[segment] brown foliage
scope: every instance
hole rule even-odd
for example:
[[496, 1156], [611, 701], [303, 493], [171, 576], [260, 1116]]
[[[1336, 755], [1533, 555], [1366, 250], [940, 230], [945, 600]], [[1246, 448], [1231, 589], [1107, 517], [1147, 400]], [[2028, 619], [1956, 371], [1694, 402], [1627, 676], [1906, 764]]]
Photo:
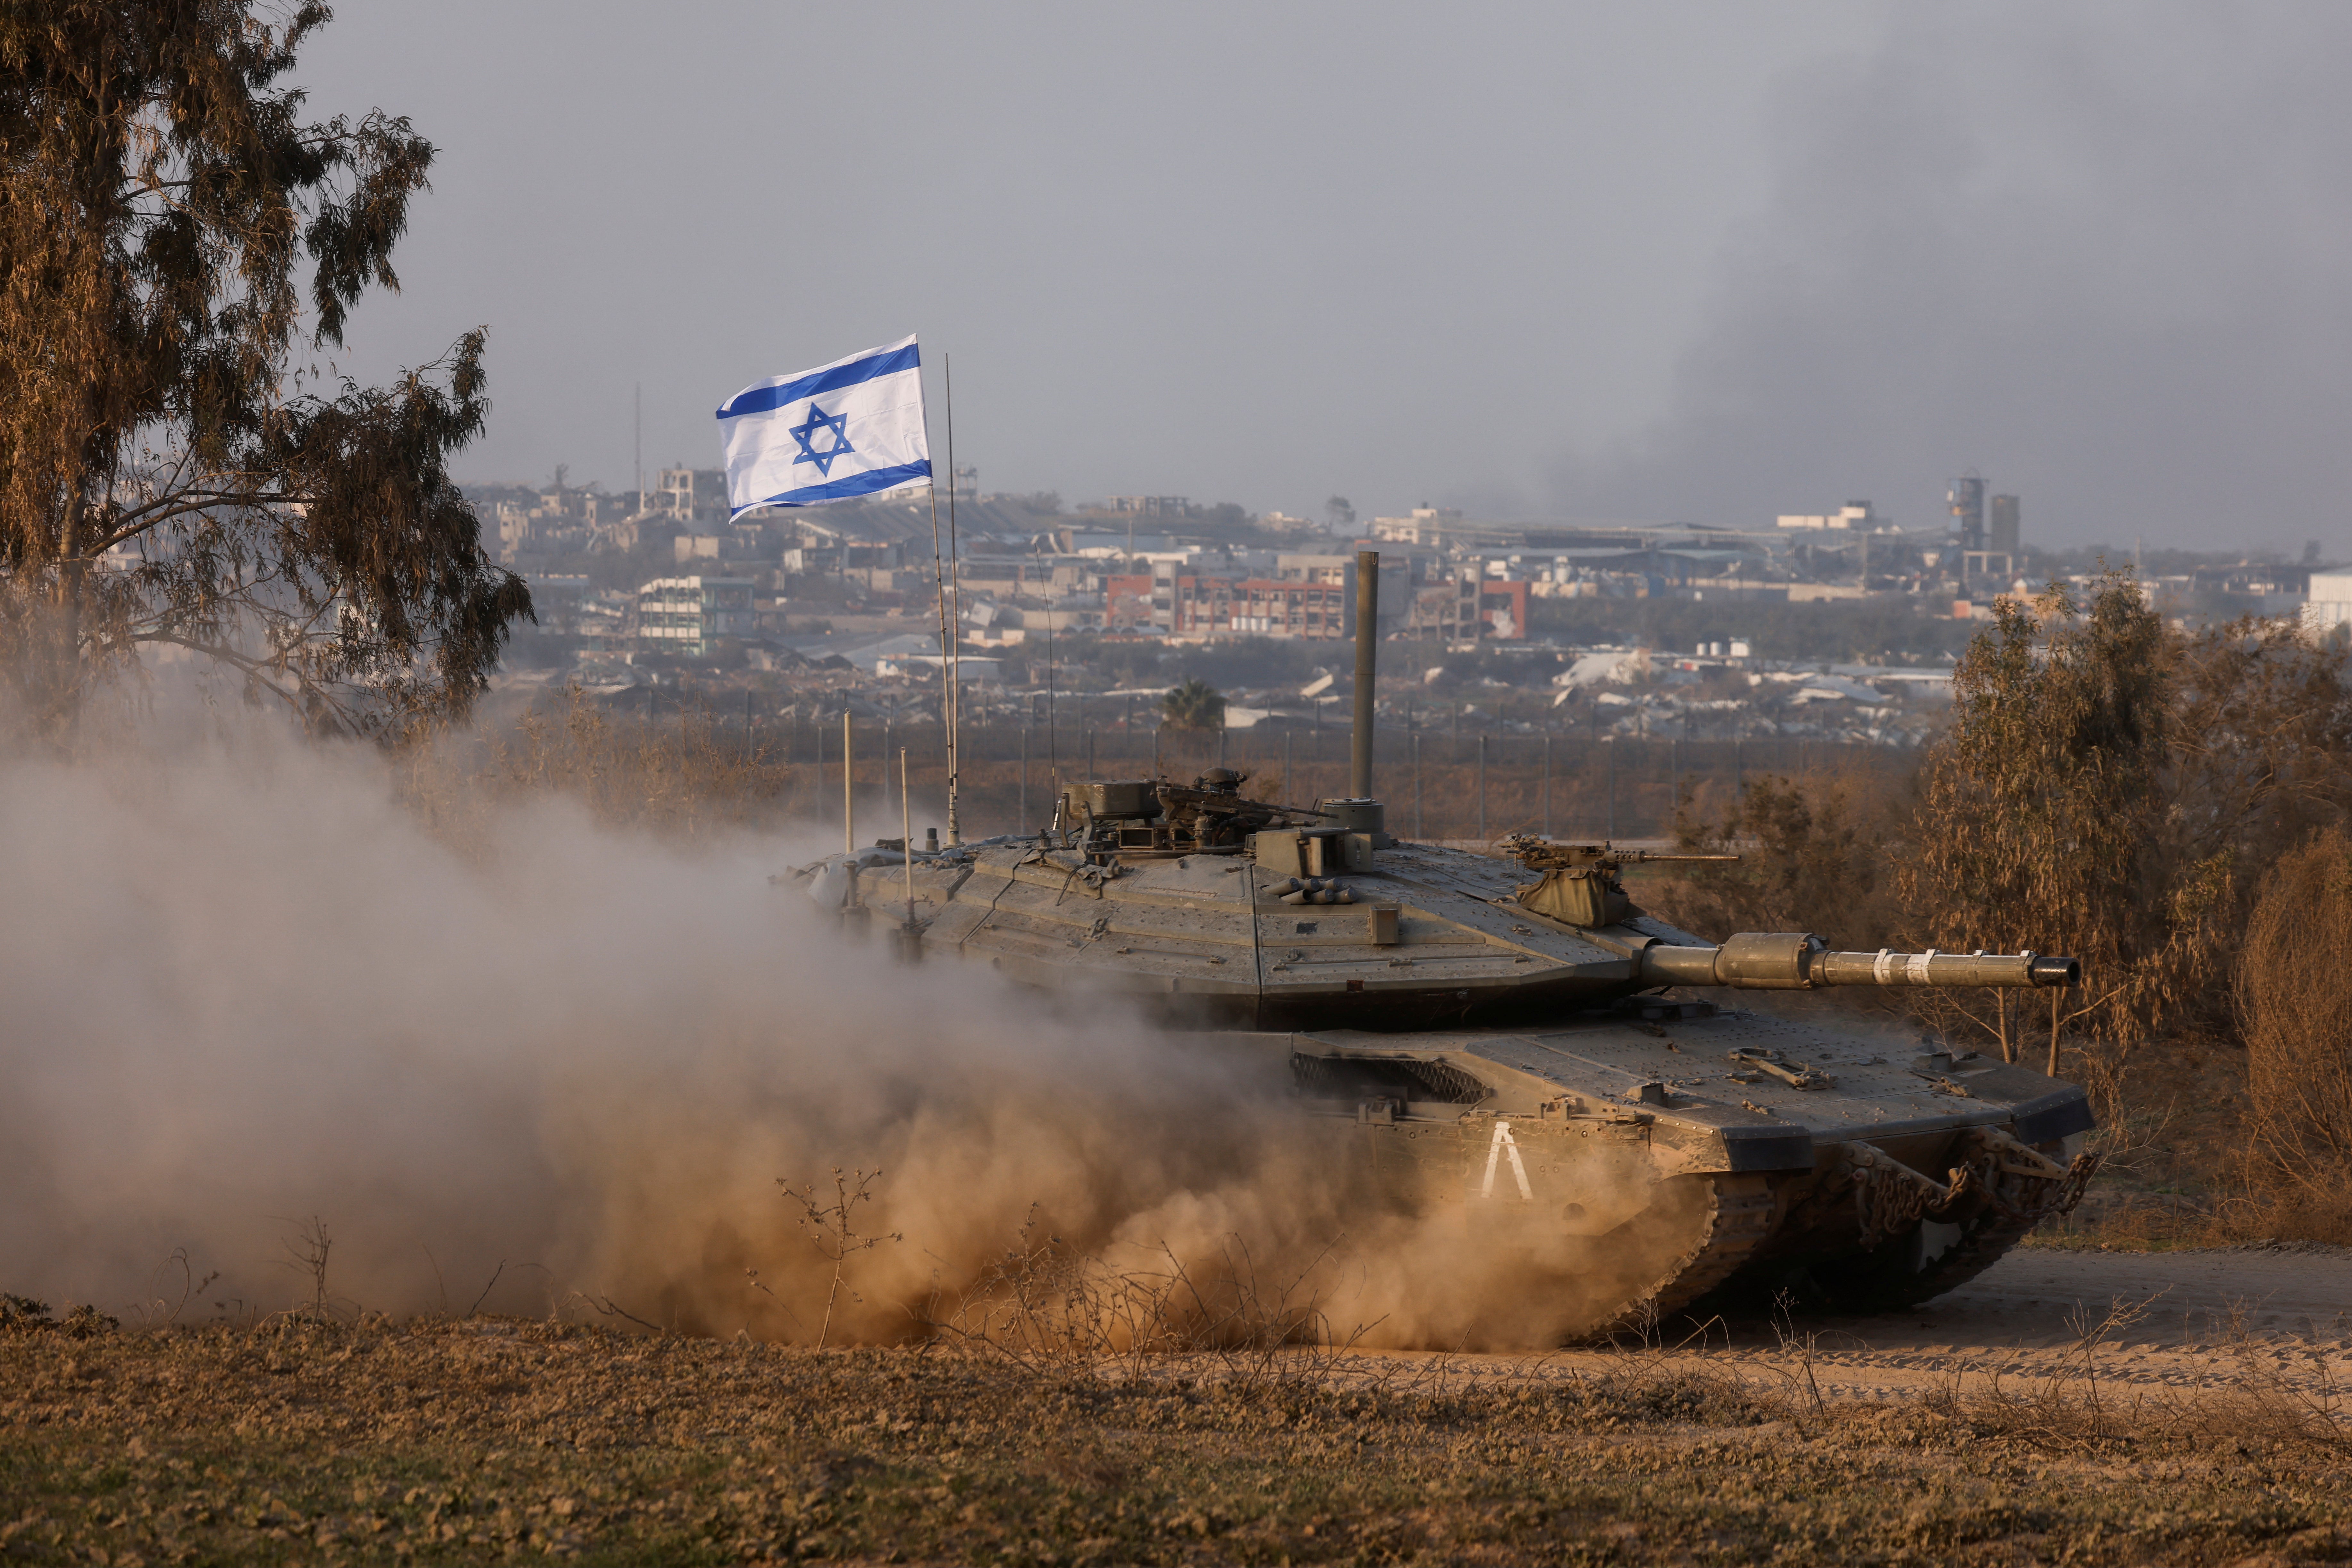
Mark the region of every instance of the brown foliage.
[[89, 0], [0, 7], [0, 649], [27, 711], [47, 731], [70, 726], [89, 677], [129, 668], [142, 645], [183, 647], [243, 673], [248, 696], [281, 702], [312, 724], [370, 729], [402, 710], [464, 711], [485, 688], [510, 622], [531, 614], [527, 588], [482, 553], [477, 520], [445, 467], [483, 427], [482, 332], [467, 332], [441, 361], [382, 389], [344, 383], [322, 396], [299, 355], [340, 344], [347, 311], [371, 289], [398, 287], [390, 258], [435, 152], [404, 121], [383, 113], [305, 123], [302, 93], [284, 84], [302, 43], [330, 15], [317, 4], [259, 16], [250, 0], [126, 6]]
[[2237, 989], [2252, 1106], [2252, 1154], [2262, 1173], [2305, 1200], [2342, 1211], [2352, 1183], [2352, 967], [2342, 956], [2352, 950], [2352, 837], [2333, 826], [2281, 858], [2264, 884], [2246, 927]]
[[1659, 912], [1686, 929], [1718, 938], [1740, 931], [1811, 931], [1839, 947], [1874, 948], [1885, 943], [1884, 856], [1895, 822], [1892, 800], [1873, 796], [1853, 780], [1834, 775], [1801, 781], [1769, 776], [1750, 781], [1719, 824], [1698, 820], [1685, 803], [1675, 822], [1678, 847], [1692, 853], [1741, 852], [1744, 858], [1735, 867], [1711, 867], [1664, 879], [1647, 900]]
[[746, 750], [731, 720], [720, 714], [690, 710], [659, 725], [602, 707], [573, 688], [557, 703], [527, 710], [504, 731], [421, 730], [401, 755], [398, 777], [401, 795], [443, 838], [477, 847], [486, 842], [492, 814], [499, 805], [546, 793], [576, 799], [602, 826], [649, 830], [680, 839], [735, 827], [775, 828], [794, 814], [823, 810], [839, 791], [816, 768], [783, 765], [761, 748]]
[[2248, 620], [2189, 633], [2164, 625], [2127, 578], [2110, 574], [2082, 595], [2054, 584], [2029, 606], [2006, 603], [1956, 670], [1953, 727], [1925, 756], [1907, 801], [1816, 779], [1758, 783], [1719, 824], [1683, 819], [1678, 837], [1694, 848], [1738, 844], [1752, 859], [1732, 873], [1676, 879], [1661, 889], [1662, 911], [1709, 935], [1739, 929], [1814, 930], [1837, 945], [2066, 952], [2084, 961], [2085, 986], [2062, 999], [1915, 991], [1903, 1000], [1940, 1027], [1991, 1037], [2014, 1056], [2029, 1033], [2056, 1052], [2065, 1037], [2126, 1047], [2178, 1027], [2227, 1028], [2237, 1014], [2231, 980], [2263, 866], [2352, 810], [2352, 662], [2343, 643], [2315, 641], [2290, 623]]
[[[2128, 578], [2110, 573], [2080, 603], [2066, 585], [2053, 583], [2028, 609], [2008, 601], [1955, 671], [1955, 723], [1924, 764], [1920, 805], [1906, 852], [1896, 859], [1895, 895], [1906, 912], [1908, 945], [1963, 950], [2065, 952], [2084, 961], [2087, 984], [2063, 1019], [2113, 1040], [2143, 1039], [2177, 1015], [2193, 1014], [2217, 974], [2220, 919], [2228, 910], [2233, 832], [2225, 826], [2199, 855], [2177, 830], [2181, 789], [2195, 773], [2176, 764], [2182, 709], [2178, 643]], [[1923, 994], [1921, 1010], [1948, 1023], [1986, 1023], [1981, 1001]]]

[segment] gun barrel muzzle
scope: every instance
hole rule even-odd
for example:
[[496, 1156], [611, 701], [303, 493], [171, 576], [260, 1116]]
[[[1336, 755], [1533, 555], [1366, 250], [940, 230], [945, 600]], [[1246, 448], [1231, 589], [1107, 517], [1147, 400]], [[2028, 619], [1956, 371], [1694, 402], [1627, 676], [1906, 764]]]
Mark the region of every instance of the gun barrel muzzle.
[[1738, 988], [1807, 989], [1833, 985], [2030, 988], [2074, 985], [2081, 980], [2080, 962], [2068, 956], [2002, 953], [1880, 951], [1874, 953], [1830, 952], [1820, 937], [1803, 933], [1748, 933], [1732, 936], [1717, 948], [1649, 946], [1640, 954], [1641, 978], [1650, 984], [1719, 985]]
[[1876, 953], [1822, 952], [1814, 959], [1815, 984], [2024, 988], [2074, 985], [2080, 979], [2080, 963], [2072, 958], [2022, 952], [2016, 954], [1939, 952], [1906, 953], [1882, 950]]

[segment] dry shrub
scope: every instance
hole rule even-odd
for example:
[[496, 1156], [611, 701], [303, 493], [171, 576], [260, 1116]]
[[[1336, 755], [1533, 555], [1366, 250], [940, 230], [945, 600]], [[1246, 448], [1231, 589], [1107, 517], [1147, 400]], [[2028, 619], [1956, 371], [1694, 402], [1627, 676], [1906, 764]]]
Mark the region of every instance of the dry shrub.
[[560, 794], [580, 802], [601, 827], [649, 829], [677, 838], [719, 828], [772, 826], [820, 806], [823, 785], [815, 769], [786, 765], [763, 747], [745, 748], [737, 719], [693, 709], [657, 721], [614, 712], [572, 687], [556, 702], [532, 706], [502, 732], [437, 729], [416, 736], [400, 756], [398, 783], [402, 799], [443, 838], [472, 845], [486, 837], [490, 814], [499, 806], [536, 794]]
[[1773, 775], [1751, 780], [1719, 824], [1699, 820], [1684, 802], [1675, 822], [1677, 847], [1687, 853], [1740, 853], [1738, 866], [1709, 866], [1659, 879], [1644, 900], [1664, 917], [1690, 931], [1718, 937], [1743, 931], [1811, 931], [1839, 947], [1873, 948], [1885, 945], [1884, 923], [1892, 917], [1883, 897], [1884, 861], [1899, 794], [1873, 795], [1857, 780], [1834, 775], [1797, 781]]
[[[1947, 1034], [1997, 1042], [2003, 1057], [2059, 1068], [2070, 1044], [2125, 1048], [2187, 1028], [2222, 1031], [2246, 1014], [2233, 998], [2234, 956], [2250, 920], [2257, 868], [2315, 831], [2352, 817], [2352, 647], [2310, 637], [2292, 623], [2251, 619], [2189, 633], [2166, 626], [2126, 576], [2109, 573], [2084, 593], [2055, 583], [2029, 605], [2006, 601], [1954, 673], [1955, 720], [1904, 791], [1819, 778], [1759, 781], [1720, 823], [1678, 816], [1677, 837], [1690, 849], [1737, 847], [1750, 859], [1738, 868], [1660, 879], [1653, 900], [1662, 914], [1706, 935], [1745, 930], [1812, 930], [1841, 947], [2063, 952], [2084, 961], [2085, 984], [2068, 994], [1905, 991], [1899, 1004]], [[2344, 1009], [2306, 991], [2313, 1018]]]
[[2248, 1061], [2252, 1115], [2251, 1154], [2257, 1173], [2300, 1224], [2338, 1233], [2352, 1231], [2352, 966], [2342, 956], [2352, 950], [2352, 837], [2332, 826], [2278, 860], [2248, 921], [2239, 971], [2238, 1001]]
[[2079, 1306], [2069, 1320], [2074, 1339], [2059, 1368], [2038, 1377], [2007, 1380], [1999, 1372], [1972, 1383], [1958, 1369], [1923, 1397], [1924, 1408], [1979, 1436], [1998, 1436], [2074, 1452], [2086, 1443], [2176, 1440], [2199, 1445], [2231, 1443], [2342, 1452], [2352, 1447], [2352, 1410], [2324, 1361], [2306, 1366], [2299, 1378], [2256, 1342], [2242, 1311], [2210, 1327], [2203, 1348], [2209, 1365], [2185, 1388], [2122, 1384], [2111, 1376], [2113, 1355], [2155, 1303], [2116, 1299], [2101, 1315]]
[[[2193, 1016], [2220, 974], [2218, 932], [2230, 899], [2230, 843], [2185, 846], [2171, 829], [2187, 774], [2172, 765], [2183, 696], [2176, 678], [2178, 641], [2126, 576], [2109, 573], [2083, 598], [2054, 583], [2027, 607], [2007, 601], [1954, 671], [1954, 726], [1925, 762], [1918, 822], [1895, 869], [1897, 894], [1912, 917], [1906, 946], [1958, 950], [2061, 952], [2083, 960], [2087, 982], [2070, 1007], [2049, 1020], [2053, 1059], [2059, 1030], [2071, 1022], [2099, 1037], [2127, 1042], [2149, 1037], [2175, 1016]], [[2002, 999], [1923, 992], [1914, 1005], [1948, 1028], [1975, 1024], [2011, 1048], [2014, 1037]]]

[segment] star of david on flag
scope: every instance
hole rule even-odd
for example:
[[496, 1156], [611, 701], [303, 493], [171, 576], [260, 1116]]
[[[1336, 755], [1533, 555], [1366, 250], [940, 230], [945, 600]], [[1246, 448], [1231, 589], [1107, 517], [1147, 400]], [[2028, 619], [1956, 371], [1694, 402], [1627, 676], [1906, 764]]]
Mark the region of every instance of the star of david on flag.
[[807, 371], [772, 378], [744, 388], [718, 410], [732, 516], [758, 507], [797, 507], [853, 500], [928, 479], [931, 474], [924, 421], [918, 339], [910, 337]]

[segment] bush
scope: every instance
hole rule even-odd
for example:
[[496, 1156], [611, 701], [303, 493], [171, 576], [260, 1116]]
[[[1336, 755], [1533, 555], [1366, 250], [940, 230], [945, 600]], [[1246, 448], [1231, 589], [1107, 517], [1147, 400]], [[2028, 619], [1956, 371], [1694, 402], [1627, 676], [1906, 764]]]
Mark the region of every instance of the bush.
[[1717, 940], [1737, 931], [1813, 931], [1839, 948], [1874, 949], [1885, 944], [1893, 916], [1883, 895], [1885, 860], [1892, 838], [1891, 801], [1871, 798], [1854, 781], [1834, 778], [1792, 781], [1782, 776], [1751, 779], [1721, 824], [1709, 824], [1691, 816], [1687, 800], [1678, 804], [1675, 836], [1683, 852], [1742, 854], [1738, 866], [1703, 866], [1660, 880], [1648, 900], [1673, 923]]
[[2305, 1201], [2341, 1213], [2352, 1190], [2352, 965], [2344, 959], [2352, 950], [2352, 836], [2332, 826], [2281, 858], [2266, 880], [2245, 928], [2237, 993], [2252, 1106], [2252, 1155], [2259, 1175]]

